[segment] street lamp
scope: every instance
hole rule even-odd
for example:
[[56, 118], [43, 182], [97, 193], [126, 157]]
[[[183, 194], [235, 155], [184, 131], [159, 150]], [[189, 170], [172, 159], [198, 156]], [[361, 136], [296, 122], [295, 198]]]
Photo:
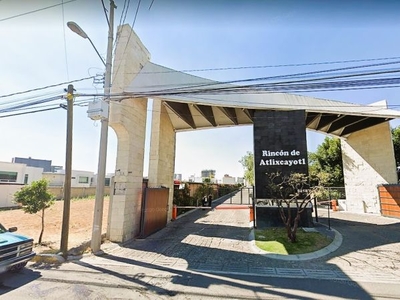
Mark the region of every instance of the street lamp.
[[71, 30], [83, 38], [89, 40], [92, 46], [103, 63], [105, 67], [106, 65], [106, 63], [100, 54], [90, 38], [85, 32], [77, 23], [70, 21], [66, 23], [68, 24], [67, 25], [70, 29]]
[[[101, 236], [103, 212], [105, 179], [106, 169], [107, 150], [108, 130], [108, 118], [109, 114], [107, 109], [107, 116], [101, 120], [101, 131], [99, 153], [97, 178], [95, 203], [93, 223], [92, 231], [91, 248], [93, 253], [99, 252], [101, 244]], [[104, 87], [105, 101], [109, 102], [111, 86], [112, 53], [113, 45], [113, 35], [114, 11], [115, 5], [113, 0], [110, 0], [109, 23], [106, 63], [102, 58], [91, 40], [85, 32], [74, 22], [68, 22], [67, 25], [73, 32], [84, 38], [89, 40], [92, 46], [102, 61], [106, 68]]]

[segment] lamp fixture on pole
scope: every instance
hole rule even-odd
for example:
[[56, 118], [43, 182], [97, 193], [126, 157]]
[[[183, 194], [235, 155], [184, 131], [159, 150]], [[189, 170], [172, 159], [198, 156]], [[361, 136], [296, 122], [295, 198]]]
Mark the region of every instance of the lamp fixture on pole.
[[70, 21], [68, 23], [67, 21], [67, 26], [74, 32], [80, 36], [85, 39], [88, 39], [94, 49], [101, 60], [103, 63], [105, 67], [106, 65], [106, 63], [100, 54], [90, 38], [80, 26], [74, 22]]

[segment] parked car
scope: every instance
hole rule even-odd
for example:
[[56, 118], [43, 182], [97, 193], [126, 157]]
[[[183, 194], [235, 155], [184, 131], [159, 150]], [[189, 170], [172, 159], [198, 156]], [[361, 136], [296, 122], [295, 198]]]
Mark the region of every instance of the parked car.
[[33, 251], [33, 239], [14, 233], [17, 229], [17, 227], [12, 227], [7, 230], [0, 222], [0, 274], [9, 271], [18, 271], [24, 268], [29, 260], [35, 256], [35, 254]]

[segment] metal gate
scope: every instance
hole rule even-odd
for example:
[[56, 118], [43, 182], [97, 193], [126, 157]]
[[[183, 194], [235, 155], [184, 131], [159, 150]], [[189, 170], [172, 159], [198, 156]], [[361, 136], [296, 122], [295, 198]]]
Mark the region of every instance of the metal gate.
[[142, 206], [141, 216], [140, 237], [144, 238], [161, 229], [165, 227], [167, 223], [168, 206], [169, 190], [168, 188], [145, 188]]
[[400, 218], [400, 185], [396, 184], [391, 184], [389, 185], [384, 185], [378, 186], [379, 197], [380, 199], [381, 214], [384, 216], [395, 217]]
[[220, 198], [224, 201], [214, 208], [217, 209], [249, 209], [249, 222], [253, 222], [253, 226], [256, 227], [256, 213], [255, 215], [256, 208], [254, 199], [253, 194], [254, 196], [254, 187], [242, 187], [241, 189], [228, 195]]

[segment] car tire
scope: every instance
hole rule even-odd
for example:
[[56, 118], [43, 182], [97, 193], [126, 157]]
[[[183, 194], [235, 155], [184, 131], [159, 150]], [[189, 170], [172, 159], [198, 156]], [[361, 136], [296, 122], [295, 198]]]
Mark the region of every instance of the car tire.
[[27, 262], [22, 262], [24, 263], [20, 263], [14, 266], [9, 270], [12, 272], [20, 272], [27, 264]]

